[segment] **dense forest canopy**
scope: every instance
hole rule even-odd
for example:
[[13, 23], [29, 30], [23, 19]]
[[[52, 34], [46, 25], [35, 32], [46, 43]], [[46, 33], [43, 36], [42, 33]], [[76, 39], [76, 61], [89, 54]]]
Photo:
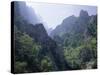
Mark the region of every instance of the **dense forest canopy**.
[[64, 19], [61, 25], [59, 25], [53, 30], [51, 32], [48, 37], [48, 35], [47, 32], [44, 27], [44, 26], [37, 17], [37, 16], [32, 8], [30, 8], [23, 2], [18, 2], [16, 1], [11, 3], [15, 4], [14, 5], [14, 35], [15, 39], [14, 40], [15, 46], [14, 51], [15, 55], [14, 72], [15, 73], [20, 73], [35, 72], [39, 72], [58, 71], [70, 70], [85, 69], [92, 69], [97, 68], [97, 15], [93, 15], [89, 16], [87, 12], [88, 11], [81, 10], [80, 13], [79, 17], [77, 17], [73, 15], [68, 17]]

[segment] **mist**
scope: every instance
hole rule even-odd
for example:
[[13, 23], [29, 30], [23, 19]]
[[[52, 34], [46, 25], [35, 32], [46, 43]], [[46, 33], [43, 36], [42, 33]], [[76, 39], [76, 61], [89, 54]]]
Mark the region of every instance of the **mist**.
[[44, 23], [45, 21], [46, 23], [48, 28], [50, 28], [54, 29], [59, 25], [61, 24], [64, 19], [68, 17], [73, 15], [77, 17], [79, 16], [81, 10], [83, 10], [87, 11], [90, 16], [93, 15], [97, 14], [96, 10], [97, 12], [97, 7], [95, 6], [91, 6], [79, 5], [75, 5], [61, 4], [55, 4], [51, 3], [53, 4], [49, 3], [40, 3], [26, 2], [27, 5], [32, 7], [35, 11], [35, 12], [41, 16]]
[[31, 24], [36, 25], [34, 24], [42, 23], [42, 22], [38, 17], [35, 12], [33, 8], [29, 6], [27, 6], [25, 2], [18, 2], [19, 6], [20, 11], [19, 9], [19, 11], [21, 16]]
[[68, 17], [73, 15], [77, 17], [78, 17], [81, 10], [85, 10], [87, 11], [89, 15], [93, 15], [97, 14], [96, 11], [97, 11], [97, 7], [95, 6], [88, 6], [72, 5], [65, 5], [59, 4], [61, 5], [53, 4], [40, 3], [24, 2], [19, 2], [20, 13], [24, 18], [25, 19], [30, 23], [34, 25], [37, 24], [42, 23], [44, 26], [48, 34], [50, 34], [50, 32], [56, 28], [56, 27], [62, 23], [64, 19]]

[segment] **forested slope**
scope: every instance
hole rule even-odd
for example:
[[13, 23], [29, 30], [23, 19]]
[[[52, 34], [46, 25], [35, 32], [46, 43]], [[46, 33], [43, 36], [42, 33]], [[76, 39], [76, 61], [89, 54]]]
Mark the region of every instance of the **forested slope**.
[[[39, 23], [34, 23], [35, 18], [32, 18], [33, 22], [29, 23], [31, 22], [27, 20], [27, 16], [25, 14], [25, 16], [20, 13], [23, 11], [20, 12], [22, 6], [24, 8], [24, 12], [22, 13], [27, 12], [28, 8], [27, 9], [25, 3], [21, 2], [20, 3], [18, 2], [14, 2], [14, 34], [15, 40], [14, 38], [15, 46], [15, 53], [14, 51], [15, 55], [14, 72], [16, 73], [33, 72], [40, 72], [51, 71], [55, 71], [71, 69], [67, 64], [67, 60], [66, 62], [64, 58], [63, 52], [60, 47], [59, 48], [55, 41], [50, 38], [47, 33], [42, 23], [40, 23], [37, 21]], [[36, 16], [35, 14], [31, 15], [33, 14], [26, 14], [29, 16], [34, 17], [34, 15]], [[33, 10], [32, 8], [31, 10]], [[21, 8], [20, 6], [21, 5]]]
[[97, 15], [93, 15], [89, 16], [87, 12], [88, 11], [81, 10], [80, 13], [79, 17], [76, 17], [73, 15], [69, 17], [64, 19], [61, 25], [58, 26], [52, 31], [50, 36], [61, 46], [63, 47], [65, 57], [69, 64], [73, 69], [80, 69], [95, 68], [97, 67]]

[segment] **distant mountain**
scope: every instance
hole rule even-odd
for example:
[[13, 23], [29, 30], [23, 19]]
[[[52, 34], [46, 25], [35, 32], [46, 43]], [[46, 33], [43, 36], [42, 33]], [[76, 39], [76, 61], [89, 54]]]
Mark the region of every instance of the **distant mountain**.
[[47, 33], [48, 31], [48, 35], [50, 35], [50, 33], [51, 33], [53, 29], [52, 28], [48, 28]]
[[[97, 16], [95, 15], [89, 16], [87, 12], [88, 11], [81, 10], [80, 13], [79, 17], [75, 17], [74, 15], [68, 17], [63, 20], [62, 24], [58, 25], [51, 33], [50, 35], [53, 39], [56, 38], [61, 39], [60, 38], [60, 37], [63, 38], [62, 40], [64, 40], [64, 37], [66, 34], [70, 34], [74, 35], [78, 33], [79, 34], [88, 34], [87, 30], [89, 23], [90, 25], [90, 20], [94, 18], [93, 17]], [[56, 37], [56, 36], [57, 36], [58, 37]], [[58, 39], [56, 39], [56, 40], [57, 40]]]
[[59, 25], [52, 31], [50, 35], [51, 37], [57, 35], [61, 34], [60, 35], [62, 36], [65, 32], [71, 32], [71, 31], [73, 27], [75, 22], [76, 22], [77, 18], [77, 16], [76, 18], [73, 14], [72, 16], [68, 16], [70, 17], [64, 19], [61, 25]]
[[88, 12], [83, 10], [81, 10], [80, 13], [79, 17], [86, 19], [89, 17]]

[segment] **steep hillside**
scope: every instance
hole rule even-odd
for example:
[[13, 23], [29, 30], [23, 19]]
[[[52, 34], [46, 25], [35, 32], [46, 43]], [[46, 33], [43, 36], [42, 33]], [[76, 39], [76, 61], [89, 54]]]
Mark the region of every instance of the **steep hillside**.
[[70, 67], [71, 65], [73, 69], [77, 69], [92, 68], [96, 68], [97, 66], [97, 15], [95, 15], [89, 16], [87, 12], [88, 11], [81, 10], [80, 13], [79, 17], [71, 16], [67, 18], [64, 19], [61, 25], [58, 26], [52, 31], [50, 37], [51, 35], [52, 39], [56, 41], [59, 45], [63, 47], [64, 51], [65, 55], [64, 53], [66, 59], [69, 63]]
[[[33, 13], [26, 13], [30, 11], [27, 10], [31, 10], [27, 7], [27, 9], [25, 3], [21, 2], [22, 3], [16, 2], [14, 2], [14, 27], [15, 33], [14, 31], [15, 37], [15, 55], [14, 72], [16, 73], [33, 72], [38, 72], [51, 71], [55, 71], [71, 69], [67, 64], [67, 61], [65, 61], [63, 53], [63, 50], [58, 46], [56, 42], [49, 37], [43, 25], [44, 24], [39, 23], [39, 22], [35, 24], [36, 23], [32, 23], [37, 21], [36, 20], [34, 16], [33, 15], [35, 14]], [[31, 18], [31, 23], [29, 17], [32, 17], [34, 18]], [[24, 11], [25, 13], [22, 16], [22, 14]], [[23, 12], [21, 9], [23, 8]], [[21, 10], [21, 13], [20, 11]]]

